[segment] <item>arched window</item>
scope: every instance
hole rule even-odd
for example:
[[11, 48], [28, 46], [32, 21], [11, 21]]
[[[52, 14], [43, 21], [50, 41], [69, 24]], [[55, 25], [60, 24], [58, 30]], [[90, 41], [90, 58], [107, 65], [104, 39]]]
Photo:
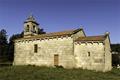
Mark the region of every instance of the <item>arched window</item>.
[[27, 25], [26, 30], [26, 32], [29, 32], [29, 25]]
[[33, 32], [36, 33], [35, 24], [33, 27]]

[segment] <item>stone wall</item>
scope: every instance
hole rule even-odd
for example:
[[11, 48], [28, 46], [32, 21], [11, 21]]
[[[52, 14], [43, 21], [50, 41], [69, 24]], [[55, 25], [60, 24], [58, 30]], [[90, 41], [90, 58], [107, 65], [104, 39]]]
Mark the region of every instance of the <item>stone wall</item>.
[[105, 71], [110, 71], [112, 68], [112, 56], [110, 44], [110, 39], [108, 34], [105, 40]]
[[[19, 41], [15, 43], [15, 54], [14, 65], [29, 65], [29, 64], [41, 66], [41, 65], [48, 66], [54, 66], [54, 54], [58, 54], [59, 56], [59, 65], [62, 65], [63, 67], [70, 68], [74, 67], [74, 63], [73, 48], [73, 39], [70, 37], [65, 37], [63, 38], [56, 38], [52, 39], [38, 40], [33, 40]], [[38, 46], [38, 52], [36, 53], [34, 53], [34, 44], [37, 44]]]
[[[38, 28], [39, 28], [37, 24], [36, 26], [36, 24], [32, 22], [27, 22], [29, 23], [25, 23], [24, 26], [24, 37], [31, 37], [31, 35], [35, 35], [38, 34]], [[26, 31], [27, 27], [29, 27], [29, 31], [27, 33]], [[34, 31], [33, 26], [35, 26], [35, 30]], [[32, 33], [35, 31], [36, 31], [36, 33]]]
[[80, 31], [72, 35], [74, 40], [75, 40], [80, 37], [85, 37], [86, 36], [83, 30], [80, 30]]
[[76, 67], [80, 67], [80, 68], [93, 70], [102, 71], [104, 70], [104, 64], [105, 66], [104, 61], [105, 59], [104, 54], [105, 56], [104, 49], [104, 44], [101, 42], [84, 42], [82, 43], [74, 43], [74, 49], [75, 59]]

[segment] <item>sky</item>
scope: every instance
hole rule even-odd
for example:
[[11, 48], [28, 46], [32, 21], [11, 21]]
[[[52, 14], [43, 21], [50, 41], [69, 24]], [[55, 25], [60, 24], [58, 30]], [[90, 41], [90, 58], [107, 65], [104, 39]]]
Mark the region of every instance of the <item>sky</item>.
[[9, 37], [14, 34], [19, 33], [23, 31], [23, 26], [24, 22], [30, 14], [33, 14], [36, 20], [40, 25], [39, 27], [44, 29], [44, 31], [49, 32], [54, 32], [68, 30], [80, 28], [82, 26], [87, 36], [102, 35], [107, 31], [108, 32], [110, 32], [110, 37], [111, 43], [120, 43], [120, 0], [0, 0], [0, 30], [2, 29], [6, 29], [7, 33], [7, 34]]

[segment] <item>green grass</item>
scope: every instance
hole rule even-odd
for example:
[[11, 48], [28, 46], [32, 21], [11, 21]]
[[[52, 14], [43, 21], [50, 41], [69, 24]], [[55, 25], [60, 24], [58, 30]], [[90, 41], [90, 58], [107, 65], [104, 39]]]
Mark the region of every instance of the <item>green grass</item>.
[[97, 72], [88, 70], [76, 69], [71, 69], [55, 68], [40, 67], [30, 66], [13, 66], [9, 67], [0, 67], [0, 80], [120, 80], [120, 69], [113, 69], [112, 71], [104, 73], [102, 72]]

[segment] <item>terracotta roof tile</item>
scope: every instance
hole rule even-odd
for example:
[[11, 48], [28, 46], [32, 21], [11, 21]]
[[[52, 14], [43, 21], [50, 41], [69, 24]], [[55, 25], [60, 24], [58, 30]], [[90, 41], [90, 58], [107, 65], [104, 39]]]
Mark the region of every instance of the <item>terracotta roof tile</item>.
[[74, 41], [104, 41], [105, 39], [105, 35], [101, 35], [99, 36], [90, 36], [84, 37], [80, 37]]
[[45, 37], [54, 36], [62, 36], [67, 35], [71, 35], [81, 30], [83, 30], [79, 28], [79, 29], [70, 30], [58, 32], [48, 33], [41, 35], [39, 36], [47, 36]]
[[26, 39], [37, 38], [41, 38], [50, 37], [54, 37], [65, 36], [69, 36], [81, 30], [83, 30], [79, 28], [79, 29], [70, 30], [66, 31], [56, 32], [43, 34], [29, 37], [19, 38], [22, 39]]

